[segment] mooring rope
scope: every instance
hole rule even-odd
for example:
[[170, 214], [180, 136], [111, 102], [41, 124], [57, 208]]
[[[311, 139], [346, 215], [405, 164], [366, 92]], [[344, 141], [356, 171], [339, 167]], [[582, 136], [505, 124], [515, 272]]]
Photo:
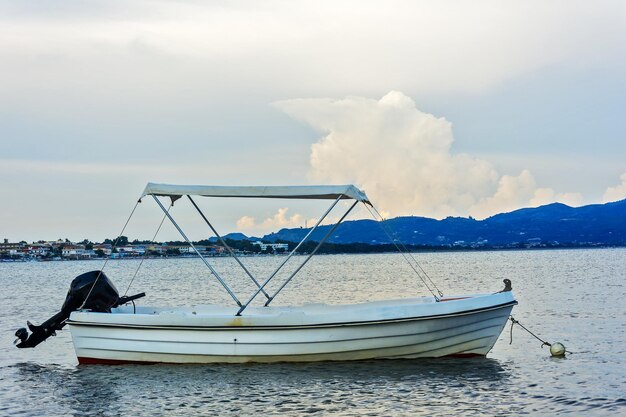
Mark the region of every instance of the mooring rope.
[[[413, 255], [408, 249], [404, 243], [404, 242], [400, 240], [395, 231], [390, 227], [392, 226], [387, 226], [389, 229], [397, 238], [397, 240], [413, 260], [417, 266], [424, 275], [432, 285], [437, 291], [441, 298], [443, 297], [443, 293], [437, 286], [426, 271], [422, 267], [421, 265]], [[383, 225], [385, 221], [382, 216], [374, 206], [372, 206], [383, 222]]]
[[[552, 344], [542, 339], [535, 334], [523, 325], [517, 320], [512, 316], [510, 316], [511, 323], [510, 332], [510, 345], [513, 341], [513, 328], [517, 323], [520, 327], [542, 343], [541, 347], [545, 346], [552, 347]], [[571, 354], [576, 353], [586, 353], [584, 352], [573, 352], [565, 349], [562, 343], [555, 343], [555, 345], [559, 345], [560, 348], [562, 348], [564, 353], [559, 356], [564, 356], [565, 353]]]
[[[396, 242], [399, 242], [403, 246], [407, 253], [411, 254], [400, 240], [395, 238], [391, 236], [384, 223], [384, 219], [376, 209], [373, 205], [372, 207], [381, 219], [380, 223], [377, 221], [381, 226], [381, 228], [385, 233], [392, 243], [407, 262], [411, 268], [416, 274], [421, 281], [435, 299], [437, 301], [439, 301], [439, 298], [431, 288], [420, 272], [416, 269]], [[367, 204], [364, 204], [366, 208], [376, 221], [377, 219], [375, 215], [370, 209]], [[418, 266], [423, 272], [423, 270], [415, 258], [411, 255], [412, 258]], [[439, 294], [443, 296], [442, 292], [433, 284], [433, 285]], [[432, 282], [432, 280], [428, 279]]]
[[510, 316], [511, 323], [510, 332], [510, 343], [508, 344], [512, 344], [513, 340], [513, 329], [515, 324], [519, 325], [520, 327], [526, 331], [531, 335], [542, 343], [541, 347], [546, 346], [550, 347], [553, 345], [552, 344], [540, 338], [528, 329], [512, 316]]
[[[92, 285], [85, 299], [79, 308], [79, 310], [83, 309], [87, 302], [94, 288], [100, 277], [110, 258], [106, 258], [104, 263]], [[139, 203], [142, 203], [140, 198], [136, 203], [131, 212], [122, 229], [112, 246], [112, 252], [115, 247], [119, 241], [131, 219]]]
[[[140, 263], [136, 269], [133, 276], [130, 281], [124, 294], [124, 296], [126, 296], [144, 261], [146, 256], [146, 252], [145, 249], [140, 262]], [[154, 242], [167, 216], [167, 214], [173, 206], [173, 201], [168, 208], [166, 213], [164, 214], [162, 219], [154, 235], [150, 241]], [[133, 300], [133, 304], [134, 306], [134, 302]]]

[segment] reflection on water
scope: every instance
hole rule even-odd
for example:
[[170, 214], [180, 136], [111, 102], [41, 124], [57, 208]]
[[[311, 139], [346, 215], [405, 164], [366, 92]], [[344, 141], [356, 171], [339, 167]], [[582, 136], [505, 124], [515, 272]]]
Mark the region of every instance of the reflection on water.
[[[534, 338], [517, 329], [511, 346], [507, 328], [486, 359], [391, 360], [302, 364], [104, 366], [77, 366], [69, 332], [64, 331], [32, 350], [19, 350], [12, 345], [14, 331], [29, 319], [39, 323], [59, 310], [72, 277], [100, 266], [94, 262], [68, 262], [0, 264], [0, 284], [5, 291], [0, 320], [0, 415], [48, 416], [55, 415], [103, 416], [300, 414], [367, 415], [617, 415], [626, 413], [626, 370], [624, 366], [626, 322], [625, 285], [623, 278], [626, 249], [609, 250], [535, 251], [419, 254], [421, 262], [447, 294], [500, 290], [503, 278], [510, 278], [519, 304], [514, 310], [515, 317], [549, 342], [560, 341], [577, 354], [553, 360]], [[335, 303], [410, 296], [425, 293], [398, 257], [390, 255], [340, 255], [315, 258], [280, 296], [279, 304], [300, 304], [308, 302]], [[147, 291], [143, 305], [188, 305], [230, 301], [212, 280], [197, 259], [179, 259], [171, 261], [148, 260], [130, 292]], [[132, 261], [111, 262], [107, 274], [123, 292], [138, 263]], [[215, 259], [216, 267], [239, 292], [252, 290], [245, 275], [237, 275], [235, 265], [224, 259]], [[262, 276], [281, 258], [245, 258], [250, 268]]]
[[[408, 413], [417, 406], [424, 412], [434, 412], [442, 407], [464, 403], [468, 412], [488, 396], [491, 411], [510, 409], [506, 401], [498, 407], [492, 396], [507, 392], [499, 389], [507, 384], [510, 374], [497, 360], [447, 358], [435, 360], [388, 360], [334, 363], [284, 364], [215, 365], [211, 366], [190, 365], [84, 366], [74, 367], [20, 363], [10, 366], [20, 400], [45, 404], [40, 415], [72, 413], [83, 415], [124, 415], [185, 413], [185, 410], [200, 409], [206, 413], [234, 414], [271, 413], [285, 414], [319, 412], [352, 415], [377, 415], [391, 409], [398, 413]], [[476, 408], [477, 413], [486, 413], [484, 408]]]

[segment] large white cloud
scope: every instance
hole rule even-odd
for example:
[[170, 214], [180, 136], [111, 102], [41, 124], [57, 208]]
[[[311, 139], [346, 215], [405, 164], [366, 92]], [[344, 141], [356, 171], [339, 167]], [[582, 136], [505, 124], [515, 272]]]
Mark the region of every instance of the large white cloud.
[[609, 187], [605, 192], [603, 198], [603, 202], [611, 202], [626, 199], [626, 172], [620, 176], [621, 184], [614, 187]]
[[276, 213], [270, 217], [267, 218], [260, 223], [252, 216], [245, 215], [239, 218], [236, 223], [237, 230], [247, 232], [256, 232], [258, 231], [265, 232], [278, 230], [282, 228], [289, 228], [300, 227], [305, 224], [305, 218], [300, 214], [287, 215], [289, 210], [286, 206], [278, 209]]
[[481, 218], [500, 212], [526, 206], [543, 204], [557, 200], [572, 204], [580, 204], [582, 197], [578, 193], [556, 194], [551, 188], [539, 188], [530, 172], [526, 169], [518, 175], [500, 175], [488, 161], [465, 154], [455, 154], [451, 149], [454, 140], [451, 123], [444, 118], [439, 118], [417, 109], [413, 100], [400, 92], [392, 91], [379, 100], [360, 97], [349, 97], [342, 99], [296, 99], [277, 102], [276, 106], [294, 118], [310, 125], [326, 135], [311, 147], [310, 162], [310, 176], [313, 181], [339, 183], [354, 182], [363, 187], [374, 202], [391, 215], [413, 214], [439, 217], [468, 214]]

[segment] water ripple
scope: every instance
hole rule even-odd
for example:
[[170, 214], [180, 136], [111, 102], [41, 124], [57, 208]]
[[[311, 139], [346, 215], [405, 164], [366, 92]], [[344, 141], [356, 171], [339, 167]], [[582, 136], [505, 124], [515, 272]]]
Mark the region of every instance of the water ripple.
[[[439, 277], [447, 293], [466, 293], [482, 289], [500, 289], [502, 277], [511, 278], [520, 304], [514, 311], [516, 318], [549, 341], [560, 341], [577, 354], [555, 360], [533, 339], [517, 329], [511, 346], [507, 329], [487, 359], [386, 360], [345, 363], [219, 365], [78, 366], [66, 330], [33, 350], [16, 350], [12, 345], [12, 332], [27, 320], [41, 321], [59, 310], [72, 277], [97, 266], [92, 262], [66, 262], [0, 265], [0, 284], [11, 297], [5, 298], [0, 319], [4, 331], [0, 338], [0, 415], [33, 416], [74, 415], [79, 416], [262, 415], [337, 415], [341, 416], [384, 415], [613, 415], [626, 414], [623, 330], [626, 326], [626, 310], [621, 301], [624, 297], [623, 266], [626, 262], [626, 250], [488, 252], [421, 255], [432, 277]], [[283, 304], [310, 302], [340, 302], [401, 297], [424, 291], [410, 275], [396, 273], [402, 261], [390, 255], [322, 256], [302, 271], [306, 273], [281, 295]], [[194, 259], [172, 261], [146, 261], [146, 270], [136, 279], [137, 290], [147, 290], [147, 302], [158, 304], [226, 302], [214, 283], [207, 283], [207, 276]], [[122, 289], [136, 266], [133, 261], [113, 262], [109, 275]], [[246, 260], [258, 272], [272, 269], [271, 257]], [[219, 258], [217, 268], [226, 275], [235, 266]], [[250, 288], [243, 278], [232, 285], [243, 292]]]

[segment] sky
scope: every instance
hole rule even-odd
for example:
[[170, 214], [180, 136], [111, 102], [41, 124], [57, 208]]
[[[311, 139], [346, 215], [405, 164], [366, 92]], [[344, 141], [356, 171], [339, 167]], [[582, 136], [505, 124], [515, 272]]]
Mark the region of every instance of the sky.
[[[574, 206], [626, 199], [626, 3], [622, 1], [261, 1], [49, 1], [0, 1], [0, 238], [31, 241], [62, 238], [99, 240], [117, 235], [147, 182], [229, 185], [355, 184], [364, 190], [385, 216], [412, 215], [433, 217], [470, 216], [481, 219], [500, 212], [559, 201]], [[256, 236], [285, 227], [298, 227], [315, 220], [326, 206], [322, 203], [302, 204], [289, 201], [220, 201], [205, 199], [200, 203], [221, 233], [237, 231]], [[144, 199], [125, 234], [145, 240], [152, 237], [162, 217], [153, 202]], [[171, 213], [192, 229], [191, 238], [204, 238], [210, 233], [181, 201]], [[160, 239], [176, 239], [176, 232], [169, 224], [161, 230]]]

